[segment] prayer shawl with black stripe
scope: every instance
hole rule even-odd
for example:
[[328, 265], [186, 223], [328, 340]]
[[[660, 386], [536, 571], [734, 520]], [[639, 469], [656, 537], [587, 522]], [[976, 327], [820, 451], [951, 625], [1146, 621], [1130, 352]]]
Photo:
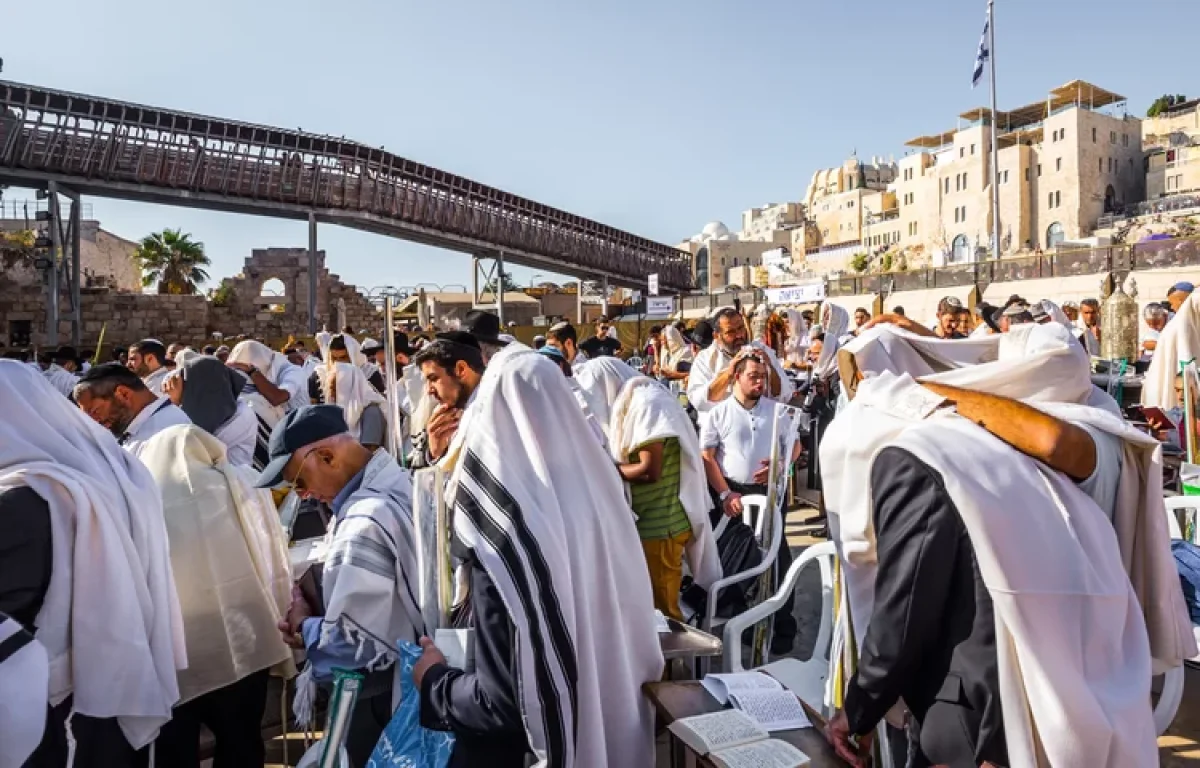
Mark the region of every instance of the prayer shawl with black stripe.
[[48, 704], [49, 670], [46, 650], [15, 620], [0, 612], [0, 691], [4, 691], [0, 701], [0, 768], [20, 768], [42, 741]]
[[[373, 671], [387, 667], [394, 662], [396, 641], [407, 640], [415, 643], [425, 630], [416, 598], [416, 563], [410, 477], [386, 451], [378, 450], [366, 467], [361, 485], [342, 506], [331, 534], [323, 569], [323, 597], [327, 608], [322, 622], [321, 643], [340, 638], [356, 645], [359, 668]], [[400, 688], [397, 680], [393, 694], [398, 696]]]
[[521, 344], [511, 344], [492, 358], [443, 464], [453, 471], [447, 491], [453, 503], [455, 534], [472, 549], [506, 604], [517, 640], [517, 691], [529, 742], [540, 766], [650, 768], [655, 763], [653, 713], [640, 687], [661, 677], [663, 660], [653, 620], [651, 588], [635, 526], [618, 475], [599, 442], [581, 437], [587, 430], [584, 416], [557, 366]]

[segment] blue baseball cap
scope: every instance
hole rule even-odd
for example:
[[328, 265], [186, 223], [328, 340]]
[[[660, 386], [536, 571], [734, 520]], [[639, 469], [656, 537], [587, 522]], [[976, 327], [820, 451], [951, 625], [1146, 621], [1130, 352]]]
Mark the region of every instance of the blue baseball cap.
[[347, 432], [348, 428], [342, 408], [336, 405], [311, 405], [302, 407], [287, 414], [273, 429], [268, 446], [269, 462], [262, 471], [256, 483], [258, 488], [272, 488], [284, 482], [283, 471], [295, 451], [321, 440]]
[[1185, 281], [1181, 281], [1173, 285], [1168, 292], [1168, 297], [1177, 292], [1192, 293], [1195, 289], [1193, 283]]

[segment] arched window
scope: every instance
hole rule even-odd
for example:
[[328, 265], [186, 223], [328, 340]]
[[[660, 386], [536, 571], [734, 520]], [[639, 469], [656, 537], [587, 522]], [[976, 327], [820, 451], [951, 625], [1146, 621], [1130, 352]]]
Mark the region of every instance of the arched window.
[[697, 288], [702, 292], [707, 293], [709, 290], [709, 252], [707, 246], [703, 246], [698, 251], [695, 258], [695, 269]]
[[267, 280], [263, 283], [260, 291], [260, 295], [266, 297], [286, 296], [286, 287], [282, 280], [276, 278], [272, 278]]
[[970, 248], [969, 241], [966, 235], [959, 235], [954, 240], [952, 244], [952, 251], [950, 259], [950, 263], [964, 263], [968, 261], [970, 257]]
[[1048, 227], [1046, 235], [1046, 247], [1049, 249], [1055, 248], [1065, 240], [1065, 232], [1063, 227], [1060, 222], [1055, 222]]

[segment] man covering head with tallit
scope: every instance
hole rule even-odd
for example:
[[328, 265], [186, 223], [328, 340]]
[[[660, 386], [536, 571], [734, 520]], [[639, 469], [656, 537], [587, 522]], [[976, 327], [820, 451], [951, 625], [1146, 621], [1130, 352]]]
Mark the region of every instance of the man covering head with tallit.
[[1114, 766], [1155, 764], [1156, 745], [1149, 695], [1151, 674], [1179, 665], [1197, 651], [1172, 560], [1161, 495], [1161, 463], [1157, 443], [1123, 422], [1113, 400], [1092, 386], [1086, 353], [1061, 323], [1016, 325], [1009, 333], [968, 341], [923, 340], [889, 327], [873, 328], [844, 349], [842, 371], [858, 378], [853, 401], [839, 413], [820, 448], [827, 506], [845, 577], [834, 658], [843, 659], [845, 701], [830, 722], [830, 739], [845, 758], [853, 758], [849, 735], [867, 736], [901, 698], [921, 727], [920, 746], [930, 763], [951, 765]]
[[[149, 472], [136, 457], [120, 448], [112, 435], [55, 391], [42, 375], [15, 361], [0, 360], [0, 513], [5, 533], [0, 539], [0, 560], [16, 568], [0, 587], [5, 593], [5, 610], [35, 636], [49, 655], [49, 710], [45, 738], [34, 755], [34, 764], [60, 764], [68, 749], [67, 719], [71, 718], [76, 743], [76, 765], [121, 768], [137, 764], [134, 751], [148, 745], [171, 716], [171, 708], [180, 697], [176, 672], [187, 665], [180, 611], [169, 556], [160, 495]], [[20, 586], [7, 581], [15, 572], [23, 579]]]
[[[599, 442], [578, 436], [588, 430], [582, 413], [557, 366], [526, 347], [514, 343], [493, 357], [443, 464], [453, 470], [447, 492], [453, 503], [455, 551], [469, 569], [469, 604], [475, 621], [475, 672], [450, 668], [430, 641], [415, 672], [421, 692], [422, 725], [455, 732], [457, 764], [519, 765], [529, 751], [539, 765], [646, 768], [654, 765], [654, 717], [640, 686], [661, 677], [663, 661], [655, 628], [650, 584], [619, 477]], [[580, 466], [603, 470], [579, 473]]]

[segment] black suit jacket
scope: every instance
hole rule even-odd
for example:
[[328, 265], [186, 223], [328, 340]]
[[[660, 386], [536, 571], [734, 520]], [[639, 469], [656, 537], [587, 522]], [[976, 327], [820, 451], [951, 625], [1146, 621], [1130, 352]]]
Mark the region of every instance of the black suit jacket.
[[993, 605], [980, 574], [971, 541], [939, 473], [903, 449], [893, 447], [882, 450], [872, 465], [870, 485], [878, 552], [875, 608], [860, 654], [859, 667], [846, 696], [845, 709], [853, 733], [868, 734], [901, 696], [921, 726], [921, 749], [932, 763], [973, 768], [987, 760], [1001, 767], [1008, 764], [999, 693]]

